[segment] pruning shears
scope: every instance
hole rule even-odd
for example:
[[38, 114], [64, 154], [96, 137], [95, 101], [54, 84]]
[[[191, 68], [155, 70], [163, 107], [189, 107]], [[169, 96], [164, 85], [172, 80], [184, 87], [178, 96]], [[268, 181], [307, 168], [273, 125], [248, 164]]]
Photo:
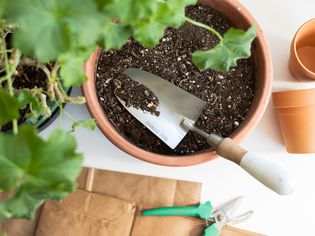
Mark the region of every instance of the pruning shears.
[[241, 215], [234, 217], [231, 216], [239, 206], [242, 200], [242, 197], [237, 197], [215, 208], [212, 205], [210, 201], [208, 201], [203, 204], [191, 206], [182, 206], [166, 207], [144, 210], [142, 213], [143, 216], [187, 216], [199, 218], [204, 220], [205, 227], [204, 236], [219, 236], [221, 232], [222, 227], [227, 223], [232, 224], [236, 224], [246, 220], [253, 214], [253, 211], [249, 211]]

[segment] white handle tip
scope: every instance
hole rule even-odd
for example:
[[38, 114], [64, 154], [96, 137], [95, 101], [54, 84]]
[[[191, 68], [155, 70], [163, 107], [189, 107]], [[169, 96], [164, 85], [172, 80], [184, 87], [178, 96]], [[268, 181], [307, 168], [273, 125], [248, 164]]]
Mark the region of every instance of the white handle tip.
[[277, 193], [281, 195], [287, 195], [291, 194], [294, 190], [295, 183], [292, 177], [289, 172], [280, 166], [267, 160], [256, 155], [251, 153], [246, 153], [242, 159], [240, 165], [241, 167], [267, 187], [271, 189]]

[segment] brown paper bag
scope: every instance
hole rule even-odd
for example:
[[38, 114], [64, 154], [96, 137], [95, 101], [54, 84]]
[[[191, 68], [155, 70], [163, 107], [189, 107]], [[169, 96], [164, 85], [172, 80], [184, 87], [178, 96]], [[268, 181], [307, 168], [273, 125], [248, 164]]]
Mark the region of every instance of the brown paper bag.
[[222, 232], [220, 236], [267, 236], [262, 234], [261, 234], [245, 230], [237, 228], [230, 226], [225, 226], [222, 230]]
[[1, 233], [5, 233], [9, 236], [33, 236], [35, 228], [36, 228], [37, 218], [36, 218], [33, 220], [18, 219], [14, 220], [6, 221], [5, 223], [1, 224], [0, 225], [0, 235]]
[[[97, 193], [107, 195], [124, 200], [128, 202], [136, 202], [140, 210], [144, 209], [164, 206], [183, 205], [193, 205], [199, 203], [201, 188], [201, 184], [192, 182], [153, 177], [131, 174], [102, 170], [84, 168], [78, 180], [78, 185], [80, 189], [86, 190]], [[193, 218], [183, 217], [142, 217], [138, 209], [132, 228], [131, 236], [152, 236], [156, 235], [171, 236], [201, 236], [203, 229], [201, 220]], [[34, 228], [36, 225], [36, 218], [34, 221], [20, 220], [7, 221], [3, 226], [8, 234], [8, 236], [33, 236]], [[222, 236], [259, 236], [259, 234], [227, 226], [222, 229]]]
[[129, 236], [135, 212], [135, 204], [131, 203], [104, 195], [95, 194], [80, 190], [75, 191], [77, 192], [72, 193], [61, 203], [54, 201], [47, 201], [44, 205], [36, 232], [36, 236], [71, 236], [69, 235], [84, 236], [92, 235], [95, 236]]
[[[0, 224], [0, 234], [3, 233], [7, 233], [8, 236], [33, 236], [34, 234], [34, 230], [36, 227], [38, 216], [40, 212], [41, 208], [40, 207], [37, 211], [36, 215], [34, 220], [18, 219], [14, 220], [10, 220]], [[0, 201], [6, 199], [10, 196], [9, 195], [5, 193], [0, 193]]]
[[[204, 229], [202, 220], [188, 217], [145, 217], [141, 216], [141, 210], [146, 209], [164, 206], [179, 206], [199, 204], [201, 189], [201, 183], [162, 178], [117, 172], [94, 169], [84, 169], [78, 181], [80, 188], [94, 192], [108, 195], [129, 201], [136, 202], [137, 206], [137, 211], [134, 223], [132, 229], [131, 236], [185, 236], [201, 236]], [[229, 226], [225, 226], [222, 230], [221, 236], [261, 236], [263, 235]]]
[[136, 202], [138, 208], [142, 209], [145, 208], [150, 208], [163, 206], [184, 205], [191, 205], [198, 204], [199, 202], [201, 190], [201, 184], [194, 182], [148, 176], [133, 174], [103, 170], [95, 169], [85, 169], [78, 180], [79, 188], [81, 189], [118, 198], [131, 202]]
[[201, 184], [193, 182], [170, 179], [139, 175], [116, 172], [93, 169], [89, 169], [84, 172], [78, 180], [80, 188], [84, 188], [92, 192], [103, 194], [122, 199], [127, 201], [136, 202], [137, 206], [137, 211], [135, 220], [132, 229], [131, 236], [144, 236], [148, 235], [153, 236], [173, 236], [177, 235], [182, 236], [201, 236], [203, 229], [203, 223], [200, 219], [177, 217], [141, 217], [141, 210], [151, 208], [166, 206], [171, 206], [194, 205], [199, 203], [201, 188]]
[[[139, 209], [158, 207], [166, 205], [170, 206], [175, 205], [190, 205], [199, 203], [201, 188], [201, 184], [185, 181], [180, 181], [169, 179], [131, 174], [110, 171], [84, 168], [78, 179], [78, 185], [80, 189], [87, 190], [93, 192], [110, 196], [131, 202], [137, 202]], [[169, 227], [174, 228], [174, 223], [169, 219], [164, 219], [156, 220], [148, 218], [149, 219], [142, 219], [138, 210], [136, 223], [134, 223], [135, 231], [132, 235], [137, 235], [146, 236], [146, 230], [144, 227], [142, 232], [142, 225], [148, 225], [151, 231], [155, 231], [155, 235], [158, 235], [159, 230], [154, 230], [158, 227], [162, 226], [161, 230], [168, 231], [170, 236], [172, 232]], [[6, 221], [3, 225], [8, 233], [8, 236], [33, 236], [34, 228], [36, 225], [36, 221], [19, 220], [17, 221]], [[182, 226], [182, 229], [187, 229], [186, 232], [188, 232], [195, 229], [195, 223], [201, 224], [193, 219], [191, 220], [187, 220], [187, 224]], [[181, 221], [175, 218], [177, 223]], [[139, 229], [140, 233], [136, 233]], [[191, 227], [191, 221], [193, 224]], [[19, 232], [24, 232], [23, 234]]]

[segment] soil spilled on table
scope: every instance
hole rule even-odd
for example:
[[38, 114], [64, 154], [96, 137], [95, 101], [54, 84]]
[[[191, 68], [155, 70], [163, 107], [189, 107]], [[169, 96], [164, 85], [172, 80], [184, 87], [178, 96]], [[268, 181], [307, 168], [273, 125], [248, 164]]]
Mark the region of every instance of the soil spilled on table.
[[[157, 106], [157, 101], [151, 93], [144, 88], [138, 90], [138, 84], [122, 74], [123, 69], [131, 67], [145, 70], [163, 78], [205, 101], [207, 105], [196, 123], [197, 127], [209, 133], [215, 133], [225, 137], [230, 136], [241, 124], [249, 110], [253, 99], [255, 86], [254, 65], [252, 58], [239, 60], [237, 66], [225, 74], [219, 73], [212, 70], [201, 71], [192, 63], [191, 53], [197, 50], [206, 50], [215, 46], [218, 41], [216, 37], [204, 29], [186, 23], [177, 29], [167, 29], [159, 45], [149, 48], [143, 46], [131, 39], [121, 50], [104, 53], [99, 58], [96, 74], [96, 81], [97, 95], [100, 103], [108, 118], [121, 134], [140, 148], [157, 153], [171, 155], [184, 155], [208, 149], [209, 147], [205, 140], [196, 134], [189, 132], [176, 149], [172, 150], [131, 115], [120, 103], [115, 95], [123, 90], [124, 98], [128, 100], [128, 96], [137, 96], [136, 106], [141, 109], [146, 109], [149, 104]], [[212, 26], [221, 33], [225, 32], [231, 27], [231, 23], [220, 13], [207, 6], [199, 5], [186, 8], [186, 15], [198, 21]], [[116, 88], [118, 83], [121, 88]]]

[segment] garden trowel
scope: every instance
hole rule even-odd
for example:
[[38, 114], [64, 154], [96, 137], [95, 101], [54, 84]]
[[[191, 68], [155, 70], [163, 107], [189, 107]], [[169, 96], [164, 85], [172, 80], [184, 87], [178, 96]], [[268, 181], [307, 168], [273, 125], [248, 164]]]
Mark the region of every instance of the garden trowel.
[[216, 153], [221, 156], [239, 165], [250, 174], [266, 186], [278, 193], [282, 195], [290, 194], [293, 190], [293, 185], [292, 180], [288, 172], [278, 165], [247, 151], [241, 147], [230, 138], [224, 138], [215, 134], [209, 134], [195, 127], [194, 124], [207, 104], [200, 99], [176, 86], [160, 77], [148, 72], [139, 69], [129, 68], [123, 72], [130, 78], [142, 84], [152, 91], [159, 100], [158, 110], [160, 113], [158, 117], [150, 112], [135, 108], [131, 106], [126, 106], [125, 102], [118, 98], [118, 99], [131, 114], [171, 148], [174, 149], [181, 141], [189, 131], [193, 131], [206, 139], [208, 144], [216, 148]]

